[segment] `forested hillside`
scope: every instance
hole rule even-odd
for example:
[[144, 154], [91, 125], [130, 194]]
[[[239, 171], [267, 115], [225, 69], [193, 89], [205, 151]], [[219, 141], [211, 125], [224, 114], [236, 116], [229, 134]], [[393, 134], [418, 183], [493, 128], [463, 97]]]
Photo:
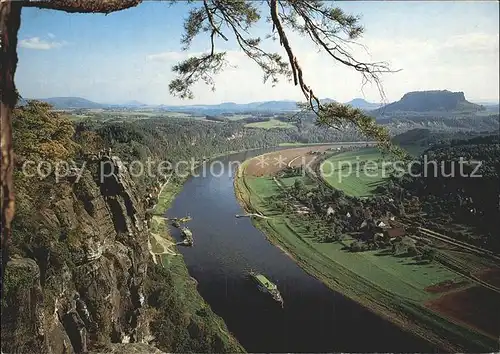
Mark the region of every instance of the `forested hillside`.
[[[480, 245], [497, 251], [500, 250], [500, 240], [498, 233], [500, 186], [500, 148], [498, 135], [491, 135], [478, 137], [466, 140], [453, 140], [437, 143], [431, 148], [426, 151], [419, 164], [414, 165], [413, 170], [415, 177], [407, 175], [394, 179], [387, 186], [397, 199], [402, 195], [407, 203], [413, 207], [419, 204], [426, 215], [422, 217], [423, 222], [442, 229], [444, 225], [448, 225], [442, 231], [459, 239]], [[465, 225], [465, 229], [455, 225]]]
[[89, 131], [95, 132], [103, 140], [102, 144], [112, 147], [126, 156], [136, 158], [144, 155], [147, 150], [154, 155], [174, 161], [193, 157], [198, 159], [221, 153], [256, 148], [275, 146], [281, 143], [315, 143], [337, 141], [354, 141], [362, 139], [357, 131], [341, 132], [331, 129], [320, 128], [310, 124], [304, 124], [297, 129], [262, 129], [245, 127], [245, 122], [231, 121], [222, 123], [210, 121], [189, 119], [162, 118], [158, 119], [137, 120], [132, 122], [104, 123], [94, 121], [80, 122], [76, 124], [76, 136], [79, 137]]
[[471, 139], [480, 136], [488, 136], [495, 132], [489, 131], [460, 131], [452, 132], [434, 131], [424, 128], [415, 128], [394, 136], [392, 140], [394, 143], [403, 146], [409, 146], [411, 145], [425, 147], [430, 147], [436, 144], [448, 143], [454, 141]]

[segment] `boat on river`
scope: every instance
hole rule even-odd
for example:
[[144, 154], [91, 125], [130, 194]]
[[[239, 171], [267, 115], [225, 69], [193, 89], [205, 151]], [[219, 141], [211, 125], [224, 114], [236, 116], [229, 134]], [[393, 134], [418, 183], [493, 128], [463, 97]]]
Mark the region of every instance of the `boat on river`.
[[274, 300], [280, 303], [283, 308], [284, 305], [283, 299], [278, 289], [277, 285], [272, 282], [266, 277], [262, 274], [250, 270], [249, 275], [257, 284], [260, 291], [265, 292], [271, 295]]
[[181, 230], [181, 234], [183, 238], [183, 240], [182, 244], [189, 246], [192, 246], [194, 242], [193, 237], [192, 231], [188, 228], [186, 227], [182, 227]]
[[190, 216], [186, 216], [186, 217], [179, 218], [178, 221], [178, 222], [183, 223], [187, 223], [185, 222], [191, 221], [191, 217]]
[[171, 221], [172, 219], [172, 226], [179, 228], [180, 228], [182, 223], [185, 223], [191, 220], [191, 217], [189, 216], [185, 216], [187, 217], [177, 218], [170, 218]]

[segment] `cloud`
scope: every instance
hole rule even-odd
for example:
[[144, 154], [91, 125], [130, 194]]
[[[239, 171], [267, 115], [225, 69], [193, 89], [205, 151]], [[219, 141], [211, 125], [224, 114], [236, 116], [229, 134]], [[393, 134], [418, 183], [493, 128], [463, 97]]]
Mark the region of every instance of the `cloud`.
[[[163, 52], [152, 54], [147, 55], [146, 58], [147, 61], [156, 62], [161, 62], [168, 63], [173, 62], [177, 62], [190, 58], [188, 57], [200, 56], [208, 52], [195, 52], [173, 51], [166, 51], [168, 52]], [[241, 64], [241, 58], [246, 59], [245, 55], [242, 51], [234, 50], [228, 50], [225, 57], [228, 62], [232, 65]]]
[[30, 38], [24, 39], [19, 42], [19, 46], [23, 48], [29, 49], [40, 50], [48, 50], [61, 47], [67, 44], [67, 42], [63, 41], [60, 42], [41, 39], [38, 37], [34, 37]]
[[[424, 36], [395, 36], [391, 37], [375, 36], [366, 36], [362, 42], [368, 50], [352, 44], [353, 55], [358, 59], [372, 62], [387, 61], [392, 69], [403, 71], [381, 75], [388, 102], [396, 100], [409, 91], [431, 89], [448, 89], [467, 92], [468, 97], [490, 97], [498, 94], [498, 71], [494, 66], [498, 67], [498, 34], [475, 32], [454, 34], [439, 38]], [[212, 92], [202, 82], [193, 86], [195, 100], [186, 103], [204, 103], [226, 101], [245, 102], [278, 99], [304, 99], [299, 88], [287, 82], [283, 77], [275, 88], [269, 83], [263, 85], [263, 74], [259, 67], [240, 50], [229, 50], [226, 55], [229, 65], [223, 72], [215, 76], [216, 91]], [[315, 46], [303, 38], [292, 34], [290, 38], [307, 82], [320, 97], [329, 97], [345, 102], [355, 97], [361, 97], [376, 102], [381, 101], [381, 95], [376, 85], [362, 85], [362, 76], [353, 69], [347, 68], [323, 53], [319, 53]], [[164, 93], [168, 91], [168, 82], [175, 76], [165, 66], [162, 79], [157, 78], [159, 69], [146, 66], [141, 74], [142, 82], [150, 82], [143, 90], [150, 92], [147, 98], [153, 99], [158, 102], [177, 101]], [[170, 65], [200, 53], [176, 51], [169, 51], [146, 55], [147, 61]], [[277, 51], [286, 59], [284, 51], [277, 44], [265, 49]]]
[[49, 32], [47, 35], [48, 37], [52, 39], [56, 37], [55, 36], [53, 33]]
[[177, 51], [168, 51], [166, 52], [162, 52], [154, 54], [151, 54], [146, 56], [146, 60], [156, 62], [176, 62], [187, 59], [189, 57], [194, 56], [199, 54], [201, 53], [192, 53]]
[[499, 44], [499, 34], [485, 33], [477, 32], [475, 33], [471, 33], [459, 35], [452, 36], [445, 42], [443, 46], [447, 48], [461, 49], [474, 50], [472, 51], [482, 50], [486, 50], [491, 49], [498, 48]]

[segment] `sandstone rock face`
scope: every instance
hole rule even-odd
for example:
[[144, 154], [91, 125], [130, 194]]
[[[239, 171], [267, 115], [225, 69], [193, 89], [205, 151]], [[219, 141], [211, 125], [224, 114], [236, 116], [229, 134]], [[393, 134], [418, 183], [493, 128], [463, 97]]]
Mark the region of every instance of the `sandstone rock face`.
[[[135, 193], [133, 181], [118, 158], [105, 157], [97, 161], [89, 161], [80, 179], [69, 179], [57, 185], [58, 197], [52, 199], [48, 207], [38, 211], [39, 232], [45, 242], [30, 249], [33, 258], [16, 258], [13, 254], [5, 273], [5, 282], [9, 292], [8, 302], [9, 318], [2, 318], [2, 353], [84, 353], [88, 352], [111, 353], [162, 353], [146, 344], [152, 337], [149, 332], [149, 310], [144, 307], [144, 283], [149, 255], [147, 247], [147, 231], [144, 227], [144, 210]], [[113, 343], [131, 343], [110, 346]]]
[[109, 346], [106, 350], [97, 352], [94, 354], [166, 354], [166, 353], [146, 344], [140, 343], [134, 344], [113, 344]]

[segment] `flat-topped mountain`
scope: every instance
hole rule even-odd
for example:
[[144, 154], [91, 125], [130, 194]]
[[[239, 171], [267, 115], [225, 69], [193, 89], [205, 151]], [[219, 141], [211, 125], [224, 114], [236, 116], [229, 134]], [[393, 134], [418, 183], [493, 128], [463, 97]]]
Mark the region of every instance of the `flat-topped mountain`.
[[431, 91], [418, 91], [406, 93], [399, 101], [389, 104], [374, 111], [372, 113], [376, 115], [380, 115], [389, 114], [397, 112], [477, 112], [485, 109], [483, 106], [472, 103], [466, 100], [464, 92], [453, 92], [446, 90], [433, 90]]

